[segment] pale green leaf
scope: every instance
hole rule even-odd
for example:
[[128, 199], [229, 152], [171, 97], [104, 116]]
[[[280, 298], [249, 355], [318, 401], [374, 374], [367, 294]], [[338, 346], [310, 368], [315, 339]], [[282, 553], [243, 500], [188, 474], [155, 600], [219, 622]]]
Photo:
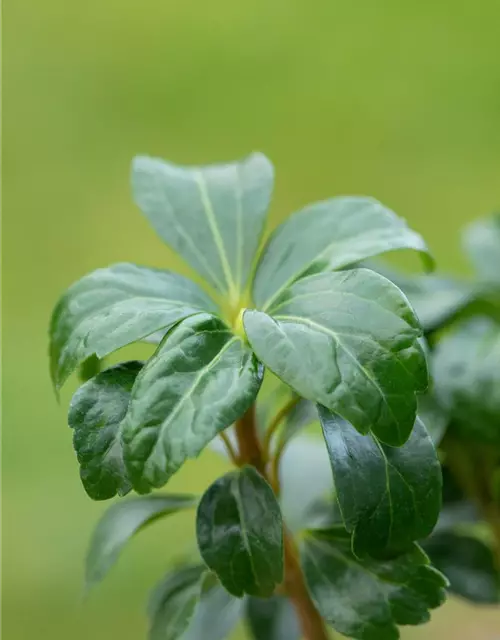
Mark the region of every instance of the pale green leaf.
[[500, 212], [482, 219], [476, 220], [465, 228], [462, 237], [464, 249], [470, 259], [479, 279], [483, 281], [500, 285]]
[[274, 596], [270, 598], [261, 598], [249, 597], [247, 600], [246, 615], [249, 631], [253, 640], [300, 640], [302, 636], [300, 625], [294, 607], [289, 599], [281, 596]]
[[50, 344], [51, 374], [55, 386], [58, 390], [77, 366], [94, 354], [100, 358], [126, 345], [143, 339], [159, 330], [165, 330], [180, 319], [201, 311], [215, 311], [216, 307], [210, 299], [195, 283], [175, 273], [123, 263], [92, 272], [71, 286], [59, 301], [53, 312], [50, 329]]
[[132, 498], [115, 503], [106, 511], [95, 529], [86, 558], [86, 582], [89, 587], [102, 580], [116, 561], [125, 545], [136, 532], [157, 519], [195, 506], [197, 502], [195, 496], [185, 495], [166, 494]]
[[457, 329], [443, 338], [438, 344], [433, 356], [433, 369], [434, 392], [439, 403], [452, 417], [454, 427], [468, 438], [496, 444], [500, 443], [500, 325], [488, 318], [477, 317], [459, 325]]
[[331, 461], [337, 498], [346, 528], [353, 533], [353, 548], [356, 553], [371, 551], [379, 553], [406, 549], [416, 540], [423, 539], [429, 535], [437, 522], [441, 506], [442, 477], [440, 465], [432, 442], [421, 421], [417, 419], [409, 439], [403, 446], [397, 448], [383, 445], [372, 435], [361, 436], [349, 423], [325, 409], [320, 407], [320, 417], [324, 435]]
[[261, 153], [255, 153], [239, 162], [201, 167], [190, 167], [180, 166], [154, 158], [142, 157], [135, 158], [132, 171], [132, 181], [135, 200], [160, 237], [180, 255], [213, 286], [220, 292], [234, 298], [245, 288], [259, 243], [273, 187], [274, 171], [270, 161]]
[[292, 215], [276, 229], [266, 245], [258, 265], [253, 288], [253, 296], [258, 309], [268, 310], [282, 292], [296, 280], [307, 272], [340, 269], [373, 256], [398, 249], [414, 249], [421, 252], [427, 265], [431, 266], [432, 262], [423, 238], [408, 227], [405, 221], [379, 202], [371, 198], [355, 197], [340, 197], [310, 205]]
[[215, 436], [230, 425], [246, 411], [255, 399], [262, 380], [262, 368], [253, 354], [240, 338], [234, 335], [219, 318], [206, 314], [198, 314], [183, 321], [171, 330], [136, 379], [123, 429], [124, 457], [134, 489], [139, 492], [147, 492], [166, 483], [188, 458], [195, 458]]
[[419, 340], [421, 330], [417, 320], [405, 297], [398, 288], [385, 278], [368, 269], [355, 269], [336, 273], [325, 273], [306, 277], [291, 286], [267, 314], [259, 311], [246, 310], [243, 317], [244, 327], [250, 343], [258, 358], [301, 396], [319, 403], [343, 416], [362, 433], [372, 430], [382, 442], [398, 446], [406, 441], [414, 424], [417, 407], [415, 392], [425, 391], [427, 384], [427, 371], [425, 357]]

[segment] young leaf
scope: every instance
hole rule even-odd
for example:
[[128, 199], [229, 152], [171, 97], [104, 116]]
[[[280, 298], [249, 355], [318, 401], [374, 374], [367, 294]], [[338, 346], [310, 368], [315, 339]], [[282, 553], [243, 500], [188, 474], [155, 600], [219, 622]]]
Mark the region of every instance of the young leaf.
[[86, 581], [88, 588], [101, 581], [116, 561], [123, 547], [135, 533], [158, 518], [172, 514], [178, 511], [194, 507], [198, 500], [192, 495], [158, 495], [132, 498], [114, 504], [106, 511], [95, 529], [86, 558]]
[[443, 603], [445, 596], [446, 579], [430, 565], [427, 557], [415, 543], [406, 554], [386, 560], [377, 560], [367, 557], [360, 559], [352, 554], [350, 536], [341, 528], [308, 532], [302, 551], [302, 564], [308, 586], [317, 608], [328, 623], [341, 633], [358, 640], [397, 640], [400, 636], [396, 625], [417, 625], [429, 621], [429, 611]]
[[216, 573], [224, 587], [233, 595], [241, 597], [246, 593], [250, 595], [266, 597], [270, 596], [283, 578], [283, 536], [281, 512], [271, 487], [253, 467], [247, 466], [239, 470], [224, 475], [211, 485], [200, 501], [197, 516], [197, 536], [200, 552], [208, 567]]
[[266, 245], [258, 264], [253, 287], [253, 298], [258, 308], [265, 311], [270, 308], [283, 291], [307, 272], [340, 269], [379, 254], [398, 249], [414, 249], [422, 253], [425, 263], [431, 267], [433, 263], [423, 238], [407, 226], [405, 221], [376, 200], [364, 197], [339, 197], [327, 201], [315, 203], [292, 215], [276, 229]]
[[413, 541], [424, 538], [430, 534], [436, 523], [440, 512], [442, 483], [440, 466], [433, 444], [422, 422], [417, 418], [414, 428], [408, 441], [398, 449], [381, 444], [374, 435], [362, 436], [347, 422], [320, 406], [320, 417], [325, 439], [330, 456], [337, 496], [346, 528], [353, 533], [353, 548], [356, 553], [403, 550], [412, 545]]
[[439, 403], [453, 418], [453, 427], [462, 432], [467, 437], [495, 444], [500, 443], [500, 368], [498, 364], [500, 353], [500, 325], [487, 318], [478, 317], [459, 325], [456, 331], [444, 337], [438, 344], [433, 356], [433, 368], [434, 392]]
[[52, 316], [50, 330], [50, 352], [52, 381], [58, 390], [75, 368], [94, 353], [99, 359], [126, 345], [140, 340], [161, 329], [165, 330], [180, 319], [201, 311], [212, 311], [216, 309], [215, 305], [205, 293], [193, 282], [179, 275], [170, 272], [123, 263], [92, 272], [71, 286], [58, 302]]
[[472, 223], [464, 230], [463, 237], [463, 243], [464, 249], [476, 271], [479, 279], [496, 284], [500, 284], [500, 214], [498, 213], [485, 218], [477, 220]]
[[148, 640], [178, 640], [183, 637], [195, 615], [196, 609], [201, 596], [206, 573], [202, 565], [182, 567], [171, 572], [156, 586], [151, 595], [148, 608], [148, 614], [150, 621]]
[[123, 496], [132, 489], [124, 464], [121, 440], [121, 425], [128, 408], [131, 390], [137, 375], [143, 366], [141, 362], [131, 361], [107, 369], [81, 386], [73, 396], [68, 415], [69, 426], [74, 430], [73, 441], [80, 466], [80, 477], [87, 493], [93, 500], [106, 500], [118, 494]]
[[258, 247], [273, 187], [274, 171], [270, 161], [261, 153], [255, 153], [239, 162], [203, 167], [182, 167], [157, 159], [145, 157], [135, 157], [132, 172], [132, 181], [135, 200], [160, 237], [179, 254], [214, 287], [220, 292], [236, 299], [247, 283], [254, 257]]
[[255, 399], [262, 380], [262, 367], [241, 339], [233, 334], [219, 318], [206, 314], [198, 314], [179, 323], [165, 338], [154, 355], [145, 366], [137, 378], [131, 396], [128, 412], [123, 426], [124, 457], [134, 489], [139, 492], [149, 492], [151, 488], [163, 486], [188, 458], [196, 457], [211, 440], [244, 413]]
[[251, 345], [260, 360], [301, 396], [319, 403], [338, 413], [348, 420], [363, 434], [371, 430], [381, 441], [394, 446], [402, 445], [408, 438], [414, 423], [417, 407], [415, 392], [424, 391], [427, 385], [426, 361], [419, 339], [421, 332], [417, 319], [401, 291], [385, 278], [367, 269], [356, 269], [335, 273], [325, 273], [307, 277], [293, 284], [270, 311], [271, 316], [259, 311], [246, 310], [243, 317], [244, 326]]
[[424, 548], [434, 565], [447, 576], [450, 582], [450, 591], [455, 594], [473, 602], [481, 604], [500, 604], [500, 573], [497, 568], [493, 552], [485, 543], [478, 538], [468, 534], [449, 531], [442, 531], [437, 533], [424, 543]]
[[256, 640], [300, 640], [302, 637], [300, 626], [294, 609], [289, 599], [281, 596], [272, 596], [274, 597], [264, 599], [251, 597], [247, 599], [246, 615], [249, 631], [252, 637]]

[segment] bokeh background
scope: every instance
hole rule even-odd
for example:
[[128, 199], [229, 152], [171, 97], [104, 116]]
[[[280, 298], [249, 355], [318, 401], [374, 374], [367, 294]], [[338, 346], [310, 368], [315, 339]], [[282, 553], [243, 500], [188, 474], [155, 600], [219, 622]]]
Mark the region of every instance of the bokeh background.
[[[47, 356], [47, 325], [52, 306], [64, 288], [89, 270], [121, 260], [185, 270], [161, 244], [131, 202], [128, 179], [130, 160], [135, 153], [149, 153], [187, 164], [235, 159], [257, 148], [270, 155], [278, 170], [270, 227], [307, 202], [338, 194], [372, 194], [391, 206], [426, 236], [442, 269], [459, 273], [468, 270], [459, 248], [459, 228], [469, 220], [500, 206], [500, 3], [496, 0], [377, 0], [160, 0], [3, 0], [3, 394], [3, 637], [7, 640], [43, 639], [137, 640], [145, 637], [144, 601], [148, 588], [162, 576], [170, 558], [184, 546], [194, 524], [190, 516], [164, 521], [139, 535], [131, 544], [106, 582], [83, 602], [82, 563], [89, 535], [105, 505], [90, 502], [80, 484], [65, 417], [71, 384], [58, 407], [49, 382]], [[452, 602], [436, 613], [430, 626], [403, 632], [406, 639], [452, 637], [462, 640], [488, 640], [500, 637], [500, 613]], [[200, 491], [225, 465], [209, 452], [175, 478], [171, 488]]]

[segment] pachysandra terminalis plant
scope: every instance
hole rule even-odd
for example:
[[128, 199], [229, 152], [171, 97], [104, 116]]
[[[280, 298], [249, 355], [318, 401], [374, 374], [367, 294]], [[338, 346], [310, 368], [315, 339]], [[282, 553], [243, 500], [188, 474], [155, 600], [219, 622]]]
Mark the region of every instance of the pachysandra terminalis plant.
[[475, 603], [500, 605], [500, 214], [473, 221], [463, 232], [463, 248], [476, 273], [473, 280], [460, 280], [438, 275], [410, 277], [392, 272], [391, 276], [407, 294], [420, 318], [429, 349], [432, 378], [430, 389], [421, 406], [421, 414], [433, 428], [433, 438], [440, 451], [444, 477], [443, 506], [435, 531], [423, 545], [434, 563], [448, 576], [452, 593]]
[[[50, 328], [51, 375], [57, 391], [78, 366], [86, 380], [72, 398], [69, 415], [83, 485], [91, 499], [104, 500], [134, 492], [141, 495], [116, 502], [97, 525], [87, 559], [87, 584], [101, 581], [130, 537], [148, 524], [185, 509], [196, 509], [196, 553], [173, 567], [152, 593], [149, 609], [151, 640], [216, 640], [227, 637], [242, 617], [251, 636], [259, 640], [325, 640], [330, 626], [343, 635], [362, 640], [392, 640], [399, 637], [398, 625], [417, 625], [429, 620], [429, 611], [444, 602], [447, 580], [432, 564], [419, 543], [430, 535], [439, 517], [442, 495], [441, 467], [425, 422], [436, 418], [420, 404], [428, 385], [425, 342], [419, 321], [402, 290], [384, 276], [357, 263], [398, 248], [417, 250], [429, 267], [432, 262], [423, 239], [390, 210], [370, 197], [340, 197], [312, 204], [290, 216], [258, 250], [273, 188], [273, 167], [264, 155], [255, 153], [240, 162], [204, 167], [184, 167], [145, 157], [135, 158], [131, 175], [135, 200], [160, 237], [204, 279], [204, 287], [174, 272], [121, 263], [92, 272], [70, 287], [55, 307]], [[226, 451], [235, 468], [217, 479], [201, 497], [158, 492], [188, 459], [196, 457], [209, 445]], [[156, 352], [145, 362], [129, 361], [102, 369], [102, 359], [125, 346], [141, 340], [156, 343]], [[304, 429], [319, 419], [323, 441]]]

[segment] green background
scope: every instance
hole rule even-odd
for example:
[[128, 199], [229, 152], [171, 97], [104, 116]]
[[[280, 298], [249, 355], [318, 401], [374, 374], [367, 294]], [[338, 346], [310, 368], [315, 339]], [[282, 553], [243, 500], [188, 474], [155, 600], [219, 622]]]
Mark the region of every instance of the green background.
[[[131, 201], [128, 180], [130, 160], [135, 153], [148, 153], [190, 164], [233, 159], [259, 148], [271, 157], [277, 168], [277, 186], [272, 208], [272, 225], [306, 202], [338, 194], [358, 193], [376, 196], [409, 220], [427, 238], [442, 269], [465, 272], [468, 268], [460, 254], [458, 229], [467, 221], [500, 206], [500, 76], [499, 53], [500, 3], [496, 0], [454, 1], [348, 0], [140, 0], [4, 0], [3, 13], [3, 404], [3, 630], [5, 639], [143, 639], [146, 625], [142, 607], [148, 587], [161, 576], [171, 557], [184, 548], [193, 528], [190, 515], [162, 522], [136, 538], [105, 584], [83, 603], [82, 562], [89, 534], [105, 505], [90, 502], [80, 485], [65, 414], [71, 388], [66, 389], [59, 407], [49, 386], [46, 328], [53, 303], [69, 284], [91, 269], [121, 260], [183, 269], [154, 235]], [[405, 638], [491, 639], [500, 627], [500, 613], [451, 603], [435, 614], [429, 627], [404, 631]], [[200, 491], [224, 466], [209, 452], [175, 478], [171, 487]]]

